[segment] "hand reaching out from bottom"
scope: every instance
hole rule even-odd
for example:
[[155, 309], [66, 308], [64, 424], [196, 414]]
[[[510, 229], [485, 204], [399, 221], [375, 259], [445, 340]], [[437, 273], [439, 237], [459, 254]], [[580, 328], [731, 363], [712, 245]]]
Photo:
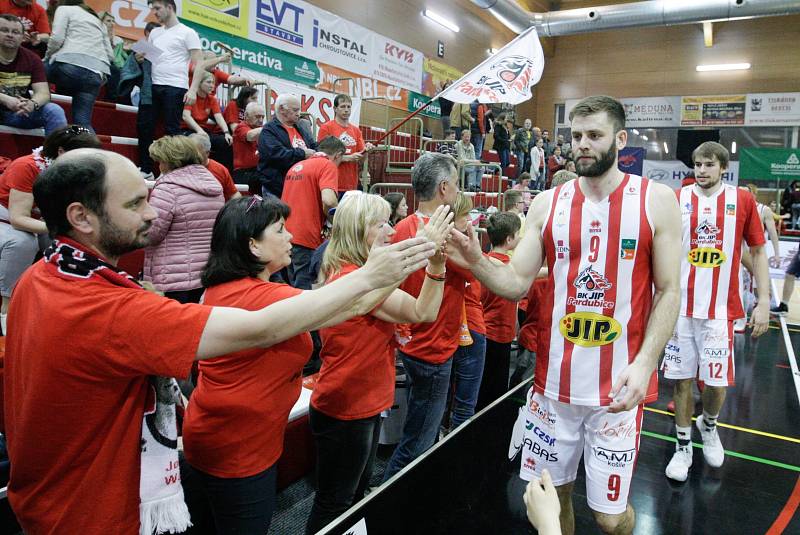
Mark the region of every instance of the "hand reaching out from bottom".
[[523, 498], [527, 511], [527, 516], [532, 525], [537, 529], [539, 535], [561, 535], [561, 530], [559, 517], [561, 508], [558, 496], [549, 473], [545, 468], [542, 473], [542, 479], [534, 477], [527, 486]]

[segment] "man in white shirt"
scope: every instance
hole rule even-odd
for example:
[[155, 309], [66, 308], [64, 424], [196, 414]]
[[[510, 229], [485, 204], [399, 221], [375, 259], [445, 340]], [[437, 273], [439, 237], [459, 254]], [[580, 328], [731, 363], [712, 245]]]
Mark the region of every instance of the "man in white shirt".
[[[202, 77], [193, 75], [190, 85], [188, 70], [190, 61], [195, 65], [205, 65], [199, 37], [196, 31], [179, 22], [176, 13], [175, 0], [153, 0], [149, 2], [152, 13], [162, 26], [153, 30], [147, 40], [162, 52], [152, 66], [151, 70], [152, 88], [151, 103], [140, 104], [137, 119], [137, 129], [139, 144], [140, 167], [143, 174], [152, 173], [153, 164], [148, 151], [158, 119], [163, 117], [166, 135], [180, 135], [181, 118], [184, 104], [193, 104], [196, 98], [196, 92]], [[202, 68], [194, 72], [203, 72]]]

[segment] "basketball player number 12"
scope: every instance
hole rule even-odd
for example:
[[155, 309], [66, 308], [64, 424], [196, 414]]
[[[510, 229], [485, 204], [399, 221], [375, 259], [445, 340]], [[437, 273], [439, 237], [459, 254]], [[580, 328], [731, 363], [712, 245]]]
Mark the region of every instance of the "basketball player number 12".
[[722, 367], [722, 363], [716, 362], [711, 362], [707, 365], [709, 365], [709, 376], [712, 378], [721, 379]]
[[620, 475], [616, 474], [609, 475], [608, 486], [609, 492], [607, 496], [610, 501], [614, 502], [619, 498], [620, 492], [621, 483], [621, 479]]

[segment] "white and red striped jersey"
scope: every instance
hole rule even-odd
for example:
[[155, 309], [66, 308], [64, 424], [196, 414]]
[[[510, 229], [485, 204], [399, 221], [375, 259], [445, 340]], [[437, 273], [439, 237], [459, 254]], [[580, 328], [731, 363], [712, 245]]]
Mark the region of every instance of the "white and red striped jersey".
[[754, 198], [749, 191], [729, 185], [722, 185], [719, 190], [707, 197], [697, 185], [683, 187], [678, 193], [682, 216], [681, 308], [680, 315], [702, 319], [724, 319], [731, 320], [744, 317], [740, 295], [740, 281], [739, 272], [743, 239], [751, 247], [765, 244], [764, 232]]
[[[534, 389], [547, 397], [575, 405], [604, 406], [610, 404], [609, 393], [617, 377], [636, 356], [641, 346], [651, 309], [653, 295], [651, 257], [653, 230], [647, 211], [647, 201], [651, 187], [647, 179], [634, 175], [626, 175], [618, 188], [600, 203], [587, 200], [580, 189], [578, 179], [568, 182], [554, 190], [542, 235], [549, 276], [540, 329], [541, 340], [537, 356]], [[655, 372], [651, 380], [646, 401], [654, 401], [658, 393]]]

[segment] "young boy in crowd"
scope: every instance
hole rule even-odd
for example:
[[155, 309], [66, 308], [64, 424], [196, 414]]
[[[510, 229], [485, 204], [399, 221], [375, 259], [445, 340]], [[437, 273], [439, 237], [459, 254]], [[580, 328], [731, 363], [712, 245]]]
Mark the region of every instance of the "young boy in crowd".
[[[482, 288], [481, 301], [483, 305], [486, 328], [486, 354], [483, 377], [478, 398], [477, 410], [482, 409], [504, 394], [508, 390], [509, 382], [510, 353], [511, 343], [515, 337], [517, 320], [516, 313], [517, 303], [498, 296]], [[520, 242], [521, 219], [514, 213], [501, 212], [488, 217], [487, 231], [492, 247], [488, 255], [494, 262], [506, 263], [510, 262], [510, 254]]]

